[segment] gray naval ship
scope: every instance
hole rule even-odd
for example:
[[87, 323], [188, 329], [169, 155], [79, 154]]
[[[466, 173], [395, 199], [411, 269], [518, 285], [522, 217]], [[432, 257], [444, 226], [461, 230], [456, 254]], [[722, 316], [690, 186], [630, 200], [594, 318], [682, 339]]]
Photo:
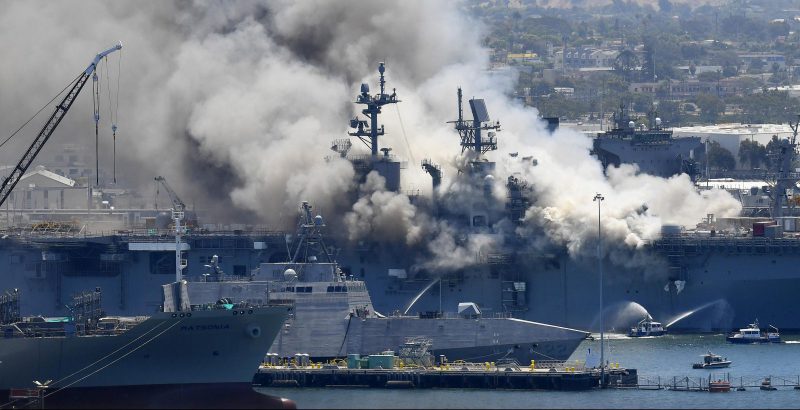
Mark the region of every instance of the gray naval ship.
[[[293, 311], [269, 351], [282, 357], [291, 357], [298, 353], [307, 353], [313, 361], [340, 358], [353, 353], [367, 355], [397, 348], [411, 337], [422, 337], [430, 341], [432, 354], [454, 360], [478, 362], [513, 359], [520, 363], [529, 363], [533, 360], [567, 360], [588, 333], [573, 329], [501, 316], [483, 316], [476, 303], [460, 302], [457, 315], [445, 315], [441, 309], [412, 316], [400, 314], [384, 315], [376, 312], [364, 281], [345, 275], [331, 256], [323, 238], [324, 221], [320, 215], [312, 217], [311, 206], [306, 201], [302, 205], [297, 237], [290, 261], [281, 263], [265, 263], [247, 280], [228, 280], [216, 281], [207, 277], [204, 281], [187, 283], [190, 300], [205, 302], [258, 300], [262, 298], [279, 303], [292, 302]], [[213, 270], [218, 271], [216, 261]]]
[[674, 175], [683, 173], [688, 174], [694, 182], [700, 174], [699, 164], [705, 159], [705, 147], [701, 141], [700, 137], [693, 136], [687, 137], [674, 137], [672, 130], [665, 128], [654, 109], [647, 114], [649, 126], [638, 125], [632, 119], [625, 104], [620, 104], [619, 111], [615, 112], [613, 120], [614, 126], [611, 130], [599, 133], [593, 141], [593, 148], [592, 153], [602, 162], [604, 169], [611, 165], [618, 166], [623, 163], [636, 164], [642, 172], [667, 178]]
[[[475, 176], [478, 193], [470, 212], [460, 214], [436, 205], [438, 198], [413, 197], [419, 207], [430, 206], [431, 214], [463, 227], [466, 237], [478, 231], [503, 236], [503, 246], [477, 255], [467, 268], [441, 273], [419, 268], [414, 256], [425, 251], [372, 236], [353, 244], [335, 231], [328, 241], [338, 249], [336, 258], [344, 274], [365, 282], [374, 309], [380, 312], [404, 311], [415, 300], [410, 313], [431, 312], [473, 301], [485, 316], [501, 315], [573, 328], [597, 330], [599, 299], [598, 261], [594, 257], [573, 257], [564, 246], [554, 245], [537, 251], [529, 244], [543, 234], [499, 228], [510, 224], [517, 225], [532, 201], [531, 185], [516, 174], [507, 178], [508, 197], [500, 199], [480, 194], [483, 181], [493, 173], [494, 163], [476, 155], [496, 150], [497, 122], [491, 122], [484, 101], [477, 99], [468, 100], [473, 119], [466, 118], [459, 99], [459, 115], [453, 126], [461, 141], [461, 151], [473, 155], [462, 173]], [[640, 306], [671, 330], [728, 329], [757, 317], [783, 329], [800, 329], [800, 307], [794, 302], [800, 282], [800, 239], [778, 229], [753, 229], [753, 219], [721, 220], [710, 217], [700, 229], [665, 226], [661, 238], [631, 252], [630, 259], [650, 261], [649, 270], [625, 266], [604, 258], [604, 289], [605, 323], [625, 330], [641, 317], [640, 311], [628, 323], [613, 324], [616, 312]], [[109, 235], [74, 231], [34, 231], [17, 227], [0, 236], [0, 258], [8, 262], [0, 280], [0, 288], [19, 288], [26, 296], [23, 305], [45, 309], [44, 314], [63, 315], [69, 295], [95, 285], [104, 288], [104, 307], [109, 313], [124, 315], [148, 314], [157, 310], [162, 300], [157, 287], [173, 279], [176, 247], [190, 263], [183, 273], [190, 282], [207, 278], [247, 280], [263, 264], [291, 260], [286, 249], [286, 233], [242, 226], [235, 229], [192, 229], [177, 245], [173, 232], [165, 229], [132, 227]], [[378, 123], [381, 105], [398, 103], [395, 93], [385, 94], [381, 67], [381, 92], [372, 96], [365, 84], [356, 101], [364, 106], [370, 121], [354, 120], [352, 135], [369, 144], [371, 155], [351, 155], [349, 139], [337, 140], [333, 150], [353, 163], [360, 179], [373, 169], [386, 178], [388, 189], [398, 189], [402, 172], [400, 160], [379, 149], [378, 139], [385, 131]], [[790, 166], [783, 166], [773, 193], [771, 220], [784, 224], [780, 217], [788, 208], [783, 196], [795, 177]], [[427, 159], [420, 164], [431, 176], [434, 187], [442, 183], [441, 167]], [[785, 165], [793, 163], [796, 147], [795, 138], [782, 141]], [[219, 270], [207, 269], [216, 254]], [[514, 157], [533, 166], [531, 158]], [[128, 220], [135, 221], [135, 210]]]
[[70, 308], [72, 316], [49, 318], [38, 316], [22, 318], [19, 314], [19, 292], [9, 293], [0, 298], [0, 316], [3, 335], [0, 339], [0, 408], [23, 408], [32, 404], [58, 408], [178, 408], [283, 407], [282, 400], [253, 391], [251, 384], [252, 377], [269, 344], [278, 333], [290, 310], [290, 306], [216, 305], [190, 305], [185, 282], [164, 285], [164, 310], [149, 316], [120, 317], [103, 315], [100, 290], [78, 294]]

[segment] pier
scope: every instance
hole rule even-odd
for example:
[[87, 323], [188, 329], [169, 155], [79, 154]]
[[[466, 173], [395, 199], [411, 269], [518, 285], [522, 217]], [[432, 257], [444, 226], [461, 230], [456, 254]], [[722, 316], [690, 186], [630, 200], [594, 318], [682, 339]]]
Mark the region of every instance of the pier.
[[[353, 387], [376, 388], [459, 388], [574, 391], [591, 389], [600, 387], [601, 374], [599, 369], [567, 366], [537, 366], [499, 365], [492, 363], [457, 363], [443, 366], [376, 369], [349, 368], [345, 366], [333, 364], [312, 364], [305, 366], [262, 366], [254, 377], [253, 384], [265, 387]], [[637, 381], [636, 369], [606, 369], [606, 385], [635, 385]]]
[[751, 390], [786, 390], [791, 389], [800, 390], [800, 376], [770, 376], [761, 377], [745, 376], [735, 377], [728, 373], [722, 374], [716, 374], [712, 373], [707, 376], [674, 376], [670, 377], [650, 376], [640, 376], [636, 386], [625, 386], [634, 387], [643, 390], [667, 390], [674, 391], [707, 392], [712, 391], [709, 386], [715, 382], [724, 381], [730, 383], [730, 390], [742, 391]]

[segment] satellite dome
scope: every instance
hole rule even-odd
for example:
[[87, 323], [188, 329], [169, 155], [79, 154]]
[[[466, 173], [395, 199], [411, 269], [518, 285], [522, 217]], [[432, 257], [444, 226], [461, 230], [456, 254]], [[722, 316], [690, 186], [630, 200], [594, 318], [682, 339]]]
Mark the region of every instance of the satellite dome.
[[655, 120], [656, 125], [659, 126], [662, 124], [662, 121], [660, 117], [656, 117]]
[[315, 225], [322, 225], [324, 224], [323, 217], [320, 215], [316, 215], [314, 219], [315, 223]]
[[489, 174], [485, 176], [484, 179], [486, 182], [490, 182], [494, 180], [494, 179], [493, 175]]
[[629, 121], [628, 125], [630, 129], [631, 128], [634, 128], [635, 126], [635, 122], [633, 121]]
[[290, 268], [284, 271], [284, 279], [287, 281], [291, 281], [297, 278], [297, 274], [296, 271]]

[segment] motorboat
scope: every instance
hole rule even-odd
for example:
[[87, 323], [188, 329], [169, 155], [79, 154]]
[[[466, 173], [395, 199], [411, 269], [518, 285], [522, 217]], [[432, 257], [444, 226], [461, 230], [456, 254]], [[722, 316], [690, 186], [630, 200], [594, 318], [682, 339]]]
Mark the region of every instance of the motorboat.
[[694, 363], [692, 366], [693, 369], [720, 368], [727, 367], [733, 362], [724, 358], [718, 355], [714, 354], [709, 351], [707, 354], [702, 355], [703, 359], [702, 363]]
[[649, 315], [640, 321], [635, 326], [631, 328], [628, 334], [629, 337], [660, 336], [666, 334], [666, 330], [660, 322], [655, 322]]
[[749, 324], [747, 328], [742, 328], [726, 337], [727, 342], [742, 344], [767, 343], [781, 343], [779, 331], [775, 326], [769, 325], [768, 330], [762, 331], [759, 326], [757, 318], [754, 323]]

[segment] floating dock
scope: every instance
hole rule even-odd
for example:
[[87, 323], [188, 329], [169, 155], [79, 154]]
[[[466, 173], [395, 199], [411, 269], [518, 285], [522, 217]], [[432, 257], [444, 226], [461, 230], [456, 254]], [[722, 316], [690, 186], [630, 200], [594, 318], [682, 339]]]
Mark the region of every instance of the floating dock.
[[[487, 389], [549, 390], [562, 390], [566, 391], [587, 390], [600, 387], [601, 374], [599, 369], [584, 369], [566, 366], [559, 369], [554, 367], [546, 368], [494, 365], [490, 363], [476, 364], [465, 364], [430, 367], [373, 369], [361, 369], [329, 364], [324, 365], [292, 366], [262, 366], [254, 377], [253, 384], [267, 387], [358, 387], [381, 388], [464, 388]], [[636, 384], [637, 374], [635, 369], [617, 369], [606, 369], [606, 385], [623, 384]]]

